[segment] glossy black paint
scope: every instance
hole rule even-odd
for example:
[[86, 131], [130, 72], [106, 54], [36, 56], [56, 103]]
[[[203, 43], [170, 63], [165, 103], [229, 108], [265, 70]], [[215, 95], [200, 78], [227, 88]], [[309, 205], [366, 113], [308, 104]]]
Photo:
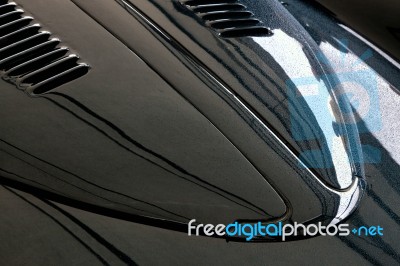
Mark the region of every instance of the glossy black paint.
[[400, 62], [400, 54], [399, 50], [400, 42], [400, 20], [399, 16], [400, 12], [400, 2], [395, 0], [390, 0], [382, 1], [377, 4], [373, 1], [366, 1], [352, 0], [348, 1], [326, 0], [316, 0], [323, 6], [335, 17], [342, 21], [347, 25], [351, 25], [354, 30], [360, 33], [372, 42], [388, 53], [398, 61], [396, 62]]
[[[41, 189], [87, 203], [129, 214], [180, 223], [193, 219], [209, 223], [227, 223], [237, 220], [289, 221], [336, 223], [348, 216], [356, 207], [361, 197], [364, 184], [362, 169], [357, 161], [360, 151], [356, 128], [347, 127], [340, 130], [349, 132], [340, 139], [333, 154], [328, 149], [329, 134], [334, 134], [332, 126], [341, 127], [342, 113], [338, 110], [332, 121], [330, 114], [311, 110], [313, 105], [301, 100], [293, 104], [299, 109], [293, 116], [284, 100], [275, 110], [270, 108], [278, 98], [288, 99], [289, 89], [263, 87], [251, 88], [252, 80], [244, 71], [243, 66], [224, 60], [219, 61], [231, 66], [229, 74], [223, 75], [215, 72], [223, 65], [201, 61], [202, 56], [194, 53], [195, 48], [205, 54], [204, 46], [185, 48], [185, 40], [178, 40], [171, 26], [171, 34], [152, 23], [146, 15], [126, 2], [78, 1], [62, 4], [51, 13], [39, 12], [44, 7], [38, 4], [33, 7], [21, 0], [22, 5], [41, 21], [57, 20], [48, 25], [81, 54], [93, 68], [88, 75], [51, 91], [39, 98], [30, 98], [16, 90], [3, 90], [4, 98], [11, 99], [1, 106], [4, 114], [18, 106], [19, 111], [5, 118], [1, 126], [5, 128], [2, 139], [3, 159], [2, 170], [5, 177], [33, 185]], [[316, 64], [317, 58], [295, 46], [290, 51], [306, 56], [308, 64], [260, 74], [275, 85], [287, 78], [291, 71], [313, 75], [325, 71]], [[322, 152], [328, 168], [308, 169], [295, 153], [311, 145], [327, 147]], [[207, 48], [231, 50], [232, 42], [253, 48], [256, 40], [250, 39], [248, 44], [241, 44], [239, 39], [230, 41], [217, 37], [208, 29], [199, 24], [199, 33], [204, 34], [203, 43], [210, 37], [221, 43]], [[295, 117], [297, 130], [309, 130], [318, 141], [295, 141], [288, 132], [290, 115]], [[265, 47], [256, 54], [250, 51], [243, 55], [233, 52], [239, 56], [251, 56], [245, 64], [260, 61], [260, 67], [268, 68], [266, 56], [274, 52]], [[332, 95], [333, 106], [336, 97], [328, 77], [322, 74], [322, 88]], [[141, 43], [131, 39], [130, 31], [141, 33], [143, 39]], [[284, 38], [277, 33], [273, 36], [261, 37], [261, 42]], [[232, 87], [226, 82], [234, 76], [240, 82]], [[283, 95], [275, 95], [275, 100], [266, 98], [265, 92], [273, 96], [276, 89]], [[287, 21], [281, 21], [287, 32], [294, 31]], [[171, 15], [181, 15], [175, 8], [177, 3], [171, 1], [170, 6], [175, 9]], [[81, 24], [78, 31], [67, 30], [77, 22]], [[309, 122], [300, 122], [303, 115], [308, 116]], [[68, 16], [62, 13], [64, 9], [72, 9]], [[332, 109], [336, 110], [350, 108], [344, 105]], [[248, 90], [257, 97], [248, 99]], [[332, 157], [344, 155], [345, 161]], [[278, 12], [287, 12], [277, 4]], [[314, 163], [315, 158], [303, 158]], [[259, 109], [265, 103], [267, 108]], [[23, 137], [29, 131], [29, 138]]]
[[[8, 181], [8, 185], [88, 210], [120, 218], [116, 220], [59, 205], [10, 189], [3, 190], [6, 199], [3, 208], [10, 214], [7, 220], [17, 220], [25, 214], [10, 213], [9, 206], [20, 206], [29, 213], [44, 213], [63, 220], [62, 226], [50, 231], [60, 236], [76, 225], [87, 234], [83, 239], [100, 243], [93, 245], [82, 244], [83, 249], [73, 249], [74, 254], [86, 254], [81, 258], [72, 258], [78, 262], [86, 259], [100, 263], [121, 261], [126, 264], [159, 262], [167, 260], [172, 263], [215, 261], [261, 263], [275, 258], [288, 262], [301, 259], [309, 263], [318, 259], [327, 262], [349, 259], [359, 264], [366, 261], [377, 264], [399, 262], [396, 234], [377, 239], [349, 238], [319, 238], [288, 243], [254, 245], [226, 243], [222, 240], [206, 238], [189, 238], [185, 234], [124, 222], [123, 219], [178, 230], [183, 227], [162, 225], [164, 220], [178, 225], [190, 218], [199, 218], [205, 222], [230, 222], [236, 219], [283, 219], [290, 217], [296, 221], [305, 221], [311, 218], [341, 218], [338, 205], [342, 196], [331, 187], [348, 187], [353, 174], [363, 175], [362, 166], [349, 160], [344, 163], [352, 166], [350, 174], [337, 179], [339, 168], [306, 170], [300, 167], [295, 155], [309, 145], [327, 145], [323, 138], [317, 143], [297, 143], [290, 135], [287, 105], [282, 104], [273, 112], [261, 104], [272, 100], [265, 96], [264, 101], [251, 95], [262, 95], [267, 76], [281, 83], [288, 71], [284, 58], [263, 58], [275, 52], [266, 48], [253, 51], [255, 40], [231, 41], [221, 40], [188, 14], [181, 14], [175, 2], [134, 2], [141, 13], [128, 13], [115, 2], [103, 1], [74, 1], [76, 6], [69, 2], [56, 1], [51, 13], [41, 11], [49, 2], [40, 0], [33, 6], [27, 1], [19, 1], [36, 17], [61, 36], [95, 67], [86, 79], [69, 84], [41, 98], [33, 99], [7, 85], [3, 87], [1, 159], [2, 176], [43, 190], [34, 190]], [[366, 199], [348, 222], [357, 225], [382, 223], [389, 232], [397, 232], [399, 220], [396, 204], [398, 197], [391, 188], [397, 191], [397, 163], [389, 151], [384, 153], [382, 164], [366, 166], [368, 181], [374, 188], [369, 187]], [[380, 83], [395, 91], [398, 84], [385, 83], [386, 79], [396, 80], [397, 69], [378, 57], [371, 64], [373, 69], [384, 69]], [[294, 1], [287, 7], [304, 27], [300, 14], [309, 8], [307, 16], [316, 15], [322, 21], [327, 15]], [[306, 49], [320, 51], [314, 33], [308, 29], [312, 39], [303, 31], [300, 40], [293, 38], [293, 43], [316, 42]], [[137, 14], [149, 15], [169, 36], [153, 33], [154, 27]], [[23, 237], [11, 228], [2, 234], [9, 240], [8, 249], [14, 246], [14, 240]], [[268, 75], [260, 73], [252, 80], [249, 70], [259, 65], [268, 69]], [[295, 23], [284, 29], [285, 33], [303, 27], [289, 16], [283, 21]], [[156, 256], [143, 255], [138, 249], [148, 254], [149, 250], [164, 250]], [[300, 104], [302, 112], [312, 114], [305, 102]], [[315, 57], [303, 51], [313, 68]], [[372, 133], [362, 140], [377, 143]], [[309, 68], [301, 65], [290, 67], [302, 72]], [[18, 222], [14, 227], [27, 228], [34, 226]], [[349, 137], [358, 153], [357, 138]], [[40, 215], [35, 214], [31, 224], [41, 221]], [[329, 61], [335, 57], [322, 49]], [[136, 215], [158, 219], [139, 220]], [[311, 128], [320, 129], [317, 118]], [[335, 21], [323, 26], [337, 28]], [[269, 130], [259, 128], [268, 121]], [[241, 66], [231, 58], [238, 55]], [[250, 112], [238, 102], [249, 104]], [[293, 156], [288, 162], [281, 159], [285, 156]], [[49, 249], [50, 260], [57, 260]], [[299, 48], [292, 48], [293, 53], [300, 53]], [[281, 92], [280, 97], [287, 100], [287, 95]], [[189, 43], [188, 32], [195, 43]], [[182, 251], [198, 253], [189, 256]], [[364, 44], [357, 40], [360, 50]], [[283, 24], [272, 28], [278, 31]], [[280, 143], [275, 150], [272, 143]], [[321, 29], [317, 23], [312, 29]], [[77, 202], [62, 201], [71, 198]], [[374, 213], [383, 213], [378, 219]], [[178, 42], [171, 41], [171, 34]], [[45, 243], [41, 249], [51, 246]], [[209, 206], [203, 201], [210, 199]], [[115, 243], [116, 248], [105, 239]], [[338, 31], [334, 37], [344, 33]], [[325, 157], [332, 160], [328, 152]], [[133, 243], [140, 243], [140, 249]], [[286, 13], [271, 2], [281, 12]], [[45, 237], [51, 239], [49, 232]]]
[[[71, 3], [65, 3], [72, 7], [80, 18], [79, 22], [88, 28], [80, 27], [81, 36], [72, 38], [80, 41], [85, 35], [93, 41], [88, 43], [78, 42], [70, 44], [78, 50], [88, 52], [85, 56], [92, 66], [92, 71], [85, 77], [48, 93], [44, 97], [30, 98], [17, 90], [4, 90], [3, 99], [9, 99], [1, 108], [6, 113], [18, 106], [13, 115], [1, 121], [4, 128], [2, 142], [3, 151], [2, 162], [3, 172], [7, 177], [21, 180], [47, 190], [85, 202], [119, 210], [123, 212], [182, 222], [194, 217], [215, 223], [226, 222], [238, 219], [270, 219], [284, 215], [287, 209], [282, 200], [253, 167], [217, 129], [126, 47]], [[64, 26], [71, 27], [75, 21], [60, 14], [58, 19], [66, 20]], [[97, 39], [96, 52], [91, 48]], [[101, 55], [97, 56], [103, 51], [115, 51]], [[52, 13], [43, 16], [55, 16], [56, 10]], [[44, 8], [36, 3], [37, 10]], [[24, 137], [27, 131], [30, 137]], [[61, 5], [59, 11], [64, 12]]]

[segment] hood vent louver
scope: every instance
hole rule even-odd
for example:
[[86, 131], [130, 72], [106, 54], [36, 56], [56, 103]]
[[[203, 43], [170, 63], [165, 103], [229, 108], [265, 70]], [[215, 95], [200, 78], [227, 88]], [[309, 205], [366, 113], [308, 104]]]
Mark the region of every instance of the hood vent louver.
[[89, 65], [83, 63], [79, 63], [79, 57], [71, 53], [68, 48], [60, 46], [60, 40], [52, 37], [50, 32], [42, 31], [40, 24], [33, 24], [33, 18], [29, 16], [25, 16], [23, 11], [13, 2], [0, 0], [0, 74], [3, 80], [13, 83], [19, 88], [27, 92], [32, 95], [41, 95], [55, 88], [80, 77], [86, 74], [89, 70]]
[[179, 2], [198, 16], [209, 27], [218, 33], [221, 37], [228, 38], [246, 37], [255, 36], [268, 36], [272, 35], [272, 31], [262, 23], [263, 22], [256, 18], [252, 12], [248, 10], [246, 6], [242, 4], [237, 0], [180, 0]]

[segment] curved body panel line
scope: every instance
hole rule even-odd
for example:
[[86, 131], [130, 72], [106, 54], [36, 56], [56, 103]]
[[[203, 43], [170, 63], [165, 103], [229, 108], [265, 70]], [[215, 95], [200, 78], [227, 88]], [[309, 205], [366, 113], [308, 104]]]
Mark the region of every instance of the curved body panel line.
[[[57, 265], [61, 264], [84, 265], [164, 265], [221, 264], [226, 265], [313, 264], [317, 261], [324, 265], [398, 265], [400, 261], [400, 151], [400, 97], [399, 1], [325, 0], [69, 0], [0, 0], [0, 240], [0, 263], [6, 265]], [[27, 85], [64, 72], [72, 65], [62, 60], [54, 72], [45, 67], [70, 54], [79, 56], [78, 61], [90, 65], [89, 71], [80, 77], [51, 82], [39, 96], [23, 92]], [[276, 226], [286, 232], [298, 229], [296, 236], [252, 236], [251, 240], [242, 236], [209, 236], [204, 225], [231, 224], [244, 235]], [[39, 73], [44, 69], [45, 75], [32, 75], [16, 86], [29, 73]]]
[[[213, 81], [213, 86], [210, 86], [215, 92], [218, 95], [234, 109], [250, 124], [253, 130], [257, 132], [258, 136], [264, 140], [270, 147], [275, 147], [274, 151], [276, 152], [294, 168], [306, 169], [307, 174], [300, 175], [309, 186], [323, 195], [320, 199], [321, 203], [337, 196], [341, 200], [334, 200], [339, 203], [336, 208], [330, 209], [331, 213], [325, 213], [324, 216], [332, 218], [331, 223], [337, 223], [347, 217], [357, 206], [362, 196], [365, 185], [365, 181], [362, 175], [362, 168], [353, 171], [361, 176], [354, 179], [347, 188], [339, 189], [325, 182], [314, 173], [282, 140], [265, 122], [253, 109], [244, 103], [239, 95], [228, 88], [224, 81], [217, 77], [200, 61], [171, 36], [160, 28], [155, 23], [145, 16], [135, 7], [124, 0], [116, 0], [121, 4], [134, 16], [144, 24], [144, 26], [153, 31], [154, 35], [167, 46], [169, 50], [182, 60], [185, 60], [185, 64], [193, 70], [201, 78], [205, 81]], [[287, 194], [289, 190], [282, 191], [275, 186], [275, 189], [280, 192], [282, 198], [286, 199], [286, 205], [291, 206], [289, 211], [286, 216], [281, 219], [284, 221], [292, 218], [292, 206], [293, 202], [301, 202], [301, 197]], [[355, 140], [355, 152], [359, 153], [357, 140]], [[357, 138], [357, 130], [351, 126], [350, 130], [355, 131], [355, 138]], [[266, 179], [274, 184], [275, 180]], [[299, 212], [299, 206], [295, 207]], [[360, 153], [355, 156], [361, 156]], [[355, 159], [351, 157], [350, 161]], [[339, 111], [338, 115], [342, 115]]]
[[[127, 217], [144, 217], [144, 222], [158, 226], [163, 222], [177, 230], [182, 230], [181, 225], [193, 219], [203, 223], [229, 223], [235, 221], [291, 222], [335, 224], [349, 216], [357, 206], [365, 187], [360, 159], [358, 133], [351, 123], [351, 115], [345, 116], [349, 108], [348, 101], [339, 99], [341, 88], [329, 67], [322, 65], [317, 56], [318, 50], [304, 33], [293, 35], [297, 25], [288, 26], [279, 19], [275, 23], [262, 14], [256, 14], [275, 33], [269, 36], [236, 37], [225, 39], [198, 21], [193, 14], [187, 13], [177, 1], [139, 1], [134, 5], [130, 1], [78, 0], [57, 3], [50, 14], [42, 11], [46, 1], [33, 4], [27, 0], [19, 0], [21, 6], [69, 47], [71, 53], [80, 55], [92, 68], [87, 74], [35, 98], [29, 97], [5, 82], [1, 95], [0, 112], [9, 113], [13, 109], [13, 116], [5, 115], [0, 128], [2, 133], [0, 143], [1, 175], [9, 180], [14, 180], [47, 192]], [[289, 51], [301, 59], [298, 66], [276, 48], [283, 42], [287, 43]], [[310, 99], [300, 86], [317, 83], [321, 95]], [[262, 7], [286, 16], [280, 7], [266, 1]], [[328, 110], [319, 110], [321, 101], [326, 95]], [[256, 6], [246, 2], [249, 10], [257, 10]], [[187, 22], [192, 31], [182, 27]], [[320, 149], [318, 153], [306, 152]]]

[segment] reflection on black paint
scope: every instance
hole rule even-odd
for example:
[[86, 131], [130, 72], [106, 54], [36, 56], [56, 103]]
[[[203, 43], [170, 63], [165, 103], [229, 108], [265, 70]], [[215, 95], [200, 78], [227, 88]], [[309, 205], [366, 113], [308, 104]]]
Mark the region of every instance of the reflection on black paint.
[[[174, 213], [167, 210], [158, 206], [135, 198], [130, 196], [101, 186], [75, 174], [71, 172], [61, 168], [51, 163], [29, 153], [5, 141], [0, 139], [4, 143], [32, 157], [38, 160], [58, 169], [68, 174], [69, 174], [82, 181], [97, 188], [123, 196], [128, 198], [145, 204], [156, 208], [166, 212], [173, 215], [187, 219], [189, 218]], [[113, 201], [107, 198], [97, 195], [90, 191], [82, 188], [64, 179], [58, 177], [45, 171], [26, 161], [16, 157], [7, 152], [11, 156], [35, 168], [60, 181], [76, 188], [94, 196], [108, 201], [114, 203], [124, 205], [128, 207], [136, 210], [143, 211], [153, 214], [151, 211], [139, 209], [123, 203]], [[5, 173], [6, 172], [16, 176], [19, 178], [26, 179], [30, 181], [38, 184], [45, 187], [50, 188], [45, 184], [39, 183], [31, 179], [24, 178], [19, 175], [7, 171], [2, 169]], [[52, 190], [64, 195], [66, 194], [62, 191], [57, 191], [52, 188], [50, 189]]]
[[104, 265], [110, 265], [101, 255], [96, 252], [86, 243], [75, 234], [59, 221], [57, 219], [41, 208], [24, 197], [19, 194], [13, 190], [3, 185], [2, 187], [10, 192], [36, 209], [50, 219], [59, 226], [68, 234], [72, 237], [86, 249], [89, 253], [93, 255]]
[[[158, 163], [135, 152], [131, 149], [120, 143], [98, 127], [73, 112], [64, 106], [52, 99], [47, 97], [44, 99], [46, 99], [72, 115], [98, 131], [122, 148], [156, 166], [176, 176], [201, 187], [235, 203], [241, 206], [260, 214], [271, 216], [266, 211], [237, 195], [216, 186], [186, 171], [186, 170], [160, 155], [155, 152], [150, 150], [130, 137], [115, 125], [111, 122], [100, 116], [70, 96], [60, 93], [53, 92], [49, 94], [63, 97], [77, 106], [82, 110], [93, 117], [102, 122], [115, 131], [122, 137], [130, 142], [136, 147], [158, 158], [172, 167], [182, 174], [177, 174], [161, 165]], [[193, 181], [182, 175], [186, 175], [200, 182], [200, 184]], [[214, 189], [207, 188], [207, 186], [208, 186]], [[247, 204], [252, 207], [244, 205]]]

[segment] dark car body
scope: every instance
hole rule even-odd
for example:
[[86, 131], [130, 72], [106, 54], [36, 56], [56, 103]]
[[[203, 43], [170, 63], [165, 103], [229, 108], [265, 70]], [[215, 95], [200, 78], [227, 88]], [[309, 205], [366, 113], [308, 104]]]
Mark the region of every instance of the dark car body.
[[[400, 5], [389, 1], [378, 6], [390, 11], [386, 21], [372, 29], [365, 21], [332, 1], [244, 1], [195, 0], [181, 1], [76, 0], [70, 1], [20, 0], [15, 4], [0, 1], [0, 24], [0, 65], [2, 77], [0, 95], [0, 178], [2, 185], [0, 262], [7, 264], [211, 264], [316, 263], [399, 264], [399, 169], [400, 125], [398, 121], [400, 78], [398, 58], [399, 44], [396, 33], [400, 25], [397, 14]], [[294, 237], [285, 242], [275, 238], [256, 238], [250, 243], [241, 238], [187, 236], [187, 224], [191, 219], [210, 224], [237, 222], [328, 224], [349, 223], [350, 227], [377, 226], [384, 228], [383, 236], [350, 235], [346, 237], [317, 236], [312, 238]], [[57, 44], [44, 51], [39, 45]], [[377, 34], [378, 29], [386, 29], [385, 36]], [[348, 7], [357, 6], [357, 2], [347, 2]]]

